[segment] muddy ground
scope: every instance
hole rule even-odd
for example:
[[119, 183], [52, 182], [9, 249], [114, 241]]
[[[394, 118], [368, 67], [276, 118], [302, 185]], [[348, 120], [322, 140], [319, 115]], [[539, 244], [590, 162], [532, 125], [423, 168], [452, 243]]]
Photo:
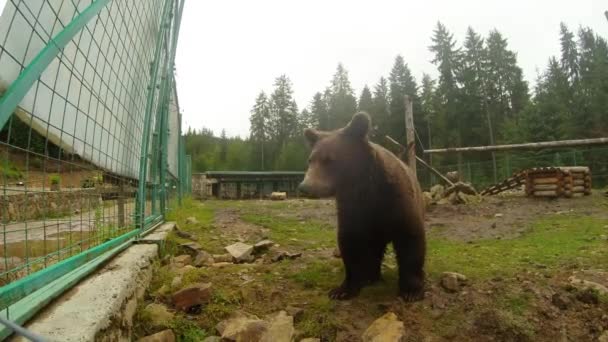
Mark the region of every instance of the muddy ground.
[[[330, 301], [326, 292], [341, 282], [343, 274], [341, 260], [334, 256], [336, 219], [334, 202], [325, 200], [251, 201], [221, 201], [191, 202], [171, 215], [182, 230], [192, 233], [205, 250], [213, 254], [225, 253], [223, 247], [238, 241], [252, 244], [267, 237], [277, 244], [254, 262], [188, 270], [183, 282], [174, 288], [169, 286], [177, 271], [166, 265], [160, 265], [146, 297], [147, 303], [162, 303], [172, 310], [170, 296], [158, 292], [176, 291], [192, 282], [209, 282], [213, 284], [213, 300], [198, 312], [187, 314], [176, 313], [174, 320], [170, 325], [182, 340], [198, 340], [216, 334], [215, 326], [238, 309], [262, 317], [280, 310], [301, 311], [295, 318], [296, 340], [307, 337], [319, 338], [323, 341], [359, 341], [366, 328], [377, 318], [388, 312], [394, 312], [404, 323], [408, 341], [594, 341], [608, 331], [608, 298], [605, 293], [578, 285], [578, 280], [585, 280], [608, 288], [608, 199], [598, 194], [582, 198], [551, 200], [531, 199], [516, 195], [486, 198], [479, 203], [464, 205], [435, 205], [427, 213], [428, 246], [427, 287], [424, 300], [414, 303], [405, 303], [396, 297], [396, 265], [392, 251], [388, 250], [383, 267], [384, 282], [367, 288], [356, 299], [345, 301]], [[448, 291], [440, 285], [443, 272], [459, 272], [468, 278], [456, 290]], [[139, 315], [137, 335], [142, 336], [162, 329], [145, 323], [146, 317]], [[271, 257], [282, 251], [303, 254], [300, 258], [273, 262]], [[186, 218], [196, 216], [198, 223], [186, 225]], [[183, 244], [186, 240], [173, 236], [172, 241]], [[175, 247], [170, 253], [180, 254]]]

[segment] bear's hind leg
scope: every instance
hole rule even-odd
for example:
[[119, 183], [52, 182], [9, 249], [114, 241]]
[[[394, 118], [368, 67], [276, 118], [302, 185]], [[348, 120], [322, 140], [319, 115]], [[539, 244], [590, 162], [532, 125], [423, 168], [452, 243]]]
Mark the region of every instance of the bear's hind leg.
[[424, 295], [424, 272], [425, 242], [423, 236], [406, 235], [402, 235], [393, 242], [399, 269], [399, 286], [400, 296], [407, 301], [415, 301], [423, 299]]

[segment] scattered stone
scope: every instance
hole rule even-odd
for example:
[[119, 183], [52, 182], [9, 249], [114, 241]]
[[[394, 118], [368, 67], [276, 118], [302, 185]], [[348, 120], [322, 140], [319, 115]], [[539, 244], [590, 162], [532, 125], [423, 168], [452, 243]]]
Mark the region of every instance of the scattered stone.
[[145, 307], [143, 313], [148, 319], [150, 324], [154, 327], [166, 327], [170, 324], [174, 317], [174, 314], [168, 311], [168, 309], [163, 305], [155, 303], [151, 303]]
[[200, 222], [194, 217], [188, 217], [185, 222], [187, 224], [197, 224]]
[[337, 258], [341, 258], [341, 253], [339, 248], [337, 246], [333, 251], [333, 257]]
[[274, 245], [274, 242], [270, 240], [266, 239], [263, 240], [258, 242], [253, 246], [255, 254], [256, 253], [266, 250]]
[[463, 275], [458, 273], [452, 272], [443, 272], [441, 279], [441, 285], [446, 291], [451, 292], [457, 292], [460, 288], [460, 286], [466, 284], [467, 278]]
[[444, 196], [445, 189], [442, 185], [438, 184], [432, 187], [431, 186], [430, 192], [431, 196], [434, 201], [437, 201], [445, 197]]
[[551, 296], [552, 304], [561, 310], [567, 310], [571, 304], [571, 300], [567, 297], [563, 296], [558, 293], [556, 293]]
[[232, 317], [217, 324], [216, 329], [220, 334], [222, 339], [230, 341], [261, 341], [263, 337], [268, 331], [269, 324], [255, 316], [240, 312], [235, 312]]
[[250, 260], [250, 257], [253, 251], [254, 247], [250, 245], [241, 242], [237, 242], [237, 243], [230, 245], [225, 248], [236, 261], [237, 262], [242, 262]]
[[175, 271], [177, 274], [182, 276], [187, 273], [191, 271], [195, 270], [197, 269], [193, 266], [191, 265], [187, 265], [180, 268], [179, 268]]
[[181, 267], [188, 265], [190, 265], [192, 262], [192, 257], [189, 255], [181, 255], [174, 257], [173, 261], [176, 266]]
[[292, 316], [295, 322], [299, 322], [302, 317], [304, 313], [304, 309], [297, 307], [292, 306], [288, 306], [285, 310], [291, 316]]
[[222, 268], [233, 265], [233, 263], [227, 262], [218, 262], [211, 264], [211, 267], [218, 268]]
[[496, 218], [502, 218], [504, 215], [501, 213], [497, 213], [493, 216]]
[[139, 339], [138, 342], [175, 342], [176, 340], [175, 334], [174, 334], [172, 330], [168, 329], [158, 333]]
[[303, 338], [305, 339], [301, 339], [300, 342], [320, 342], [322, 341], [318, 338]]
[[608, 241], [608, 235], [603, 234], [599, 236], [600, 241], [601, 240]]
[[230, 262], [230, 264], [233, 260], [233, 258], [231, 254], [227, 254], [215, 255], [215, 254], [211, 256], [215, 262]]
[[286, 200], [287, 196], [287, 193], [285, 192], [272, 192], [270, 196], [270, 199], [273, 200]]
[[182, 278], [181, 276], [177, 276], [175, 277], [174, 277], [171, 284], [171, 288], [179, 288], [181, 286], [182, 282]]
[[453, 183], [455, 183], [459, 182], [460, 178], [458, 171], [451, 171], [446, 173], [446, 177]]
[[181, 238], [193, 240], [196, 240], [196, 237], [192, 234], [181, 230], [177, 230], [176, 233], [177, 236]]
[[208, 303], [211, 297], [211, 289], [212, 287], [210, 283], [198, 283], [187, 287], [174, 293], [172, 298], [174, 307], [178, 310], [186, 312], [191, 312], [198, 309], [202, 305]]
[[293, 317], [288, 315], [285, 311], [281, 311], [276, 314], [269, 317], [268, 320], [269, 325], [268, 327], [268, 331], [265, 333], [260, 341], [270, 342], [281, 341], [292, 341], [294, 334], [295, 330], [293, 325], [294, 321]]
[[[606, 331], [598, 338], [598, 342], [608, 342], [608, 331]], [[608, 192], [606, 194], [608, 197]]]
[[215, 261], [211, 254], [201, 250], [196, 255], [192, 264], [196, 267], [201, 267], [207, 265], [207, 266], [213, 264]]
[[395, 313], [389, 312], [372, 323], [367, 329], [362, 336], [363, 342], [373, 342], [396, 341], [402, 341], [405, 337], [405, 330], [403, 322], [399, 321]]
[[571, 285], [580, 290], [592, 289], [598, 292], [598, 294], [604, 296], [608, 296], [608, 288], [605, 286], [601, 284], [591, 281], [580, 279], [574, 276], [570, 276], [569, 279]]
[[199, 243], [193, 242], [187, 242], [189, 243], [184, 243], [179, 245], [180, 249], [181, 249], [190, 254], [194, 254], [198, 253], [199, 250], [202, 250], [202, 248]]
[[273, 256], [271, 260], [273, 262], [277, 262], [286, 259], [292, 259], [290, 260], [296, 259], [302, 256], [302, 253], [291, 253], [283, 251], [282, 251], [277, 254], [278, 255]]

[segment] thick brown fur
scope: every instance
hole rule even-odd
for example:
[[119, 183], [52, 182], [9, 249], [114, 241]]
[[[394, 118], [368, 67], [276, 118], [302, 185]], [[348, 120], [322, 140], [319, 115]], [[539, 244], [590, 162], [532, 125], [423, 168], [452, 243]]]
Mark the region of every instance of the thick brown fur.
[[419, 183], [409, 168], [393, 154], [384, 148], [368, 140], [370, 117], [364, 113], [357, 113], [346, 127], [332, 132], [323, 132], [307, 129], [304, 134], [312, 147], [307, 173], [300, 187], [302, 191], [321, 197], [335, 197], [338, 211], [338, 242], [345, 269], [345, 279], [340, 286], [330, 291], [329, 296], [335, 299], [347, 299], [358, 295], [361, 288], [381, 279], [381, 266], [387, 244], [392, 243], [395, 251], [399, 268], [399, 293], [405, 300], [412, 301], [422, 299], [424, 291], [424, 264], [426, 249], [424, 225], [424, 207]]

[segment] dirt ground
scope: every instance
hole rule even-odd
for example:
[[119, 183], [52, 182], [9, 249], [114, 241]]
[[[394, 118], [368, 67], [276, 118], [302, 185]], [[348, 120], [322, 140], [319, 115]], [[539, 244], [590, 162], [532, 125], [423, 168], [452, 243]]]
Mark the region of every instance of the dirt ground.
[[[203, 248], [213, 254], [225, 253], [223, 247], [238, 241], [252, 244], [268, 237], [277, 244], [254, 262], [218, 268], [203, 267], [186, 274], [181, 287], [193, 282], [211, 282], [214, 287], [213, 300], [198, 313], [190, 315], [177, 314], [172, 327], [183, 342], [217, 334], [215, 325], [238, 310], [262, 317], [280, 310], [303, 311], [295, 317], [296, 341], [308, 337], [319, 338], [323, 341], [360, 341], [364, 331], [373, 321], [387, 312], [394, 312], [404, 323], [408, 341], [593, 341], [608, 332], [608, 298], [606, 293], [577, 285], [580, 279], [608, 288], [608, 199], [598, 193], [591, 196], [571, 199], [543, 200], [514, 196], [485, 198], [481, 203], [465, 205], [435, 205], [427, 213], [428, 254], [427, 263], [427, 286], [424, 301], [405, 303], [396, 297], [396, 265], [392, 251], [388, 249], [383, 268], [384, 282], [363, 290], [359, 297], [346, 301], [332, 301], [327, 298], [327, 291], [340, 283], [343, 275], [341, 260], [334, 256], [336, 219], [334, 202], [325, 200], [251, 201], [219, 201], [193, 202], [171, 214], [181, 229], [193, 233]], [[168, 266], [161, 266], [156, 274], [146, 300], [172, 306], [167, 296], [159, 293], [159, 288], [171, 283], [176, 273]], [[454, 291], [448, 291], [440, 284], [444, 272], [460, 272], [468, 278]], [[302, 258], [272, 262], [272, 256], [282, 251], [302, 254]], [[137, 335], [142, 336], [160, 329], [150, 327], [140, 315]], [[195, 216], [199, 223], [186, 225], [186, 217]], [[187, 241], [173, 236], [175, 243]]]

